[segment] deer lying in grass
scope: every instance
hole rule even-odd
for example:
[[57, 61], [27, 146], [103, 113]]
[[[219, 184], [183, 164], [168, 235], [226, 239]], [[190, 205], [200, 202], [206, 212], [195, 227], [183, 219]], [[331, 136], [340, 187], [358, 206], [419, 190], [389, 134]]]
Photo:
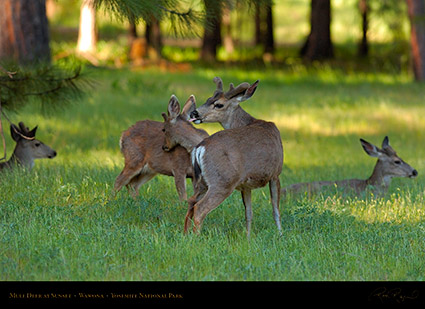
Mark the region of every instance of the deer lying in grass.
[[[249, 99], [254, 93], [258, 85], [258, 81], [252, 84], [242, 83], [236, 88], [231, 84], [229, 91], [224, 92], [221, 79], [217, 77], [213, 80], [218, 86], [213, 96], [197, 109], [192, 112], [190, 121], [195, 123], [210, 122], [219, 122], [226, 130], [220, 131], [204, 139], [199, 143], [200, 138], [194, 134], [194, 128], [186, 121], [176, 121], [176, 113], [171, 113], [164, 126], [167, 141], [185, 146], [191, 153], [192, 163], [194, 168], [195, 186], [195, 193], [189, 200], [189, 205], [185, 220], [184, 231], [188, 231], [190, 220], [193, 220], [195, 232], [199, 232], [203, 221], [207, 214], [220, 205], [235, 189], [241, 191], [245, 208], [247, 233], [249, 237], [252, 218], [251, 197], [251, 189], [263, 187], [269, 183], [275, 223], [279, 231], [281, 230], [279, 207], [280, 191], [280, 185], [279, 176], [281, 172], [283, 163], [283, 150], [279, 131], [273, 123], [255, 119], [241, 108], [239, 103]], [[168, 124], [175, 121], [174, 126]]]
[[53, 158], [57, 155], [56, 151], [52, 149], [39, 140], [35, 139], [36, 132], [37, 130], [37, 126], [30, 131], [24, 124], [23, 122], [19, 122], [19, 128], [15, 125], [11, 123], [10, 129], [12, 138], [16, 143], [16, 145], [13, 154], [7, 162], [0, 163], [0, 170], [11, 169], [18, 166], [22, 166], [30, 170], [34, 165], [34, 160], [44, 158]]
[[360, 138], [360, 140], [364, 150], [370, 156], [379, 158], [378, 159], [372, 174], [369, 178], [364, 180], [360, 179], [351, 179], [335, 181], [321, 181], [306, 183], [299, 183], [291, 185], [282, 189], [282, 194], [297, 194], [306, 192], [310, 195], [311, 193], [319, 191], [325, 187], [335, 186], [340, 189], [353, 191], [357, 193], [361, 193], [369, 187], [372, 187], [377, 194], [382, 194], [386, 192], [393, 177], [406, 177], [413, 178], [417, 176], [418, 172], [408, 164], [401, 159], [390, 145], [388, 137], [385, 137], [382, 144], [382, 149], [380, 149], [374, 145]]
[[[122, 171], [116, 179], [114, 187], [117, 193], [123, 186], [127, 186], [134, 199], [138, 196], [140, 187], [158, 174], [170, 176], [174, 176], [175, 184], [180, 201], [187, 199], [186, 186], [186, 178], [193, 178], [193, 172], [190, 157], [185, 148], [179, 146], [168, 152], [163, 150], [164, 140], [163, 123], [149, 120], [145, 120], [138, 122], [122, 133], [120, 140], [120, 148], [125, 160], [125, 165]], [[189, 113], [183, 110], [182, 117], [189, 118]], [[176, 96], [171, 96], [170, 103], [177, 100]], [[206, 132], [202, 130], [204, 135], [209, 136]]]

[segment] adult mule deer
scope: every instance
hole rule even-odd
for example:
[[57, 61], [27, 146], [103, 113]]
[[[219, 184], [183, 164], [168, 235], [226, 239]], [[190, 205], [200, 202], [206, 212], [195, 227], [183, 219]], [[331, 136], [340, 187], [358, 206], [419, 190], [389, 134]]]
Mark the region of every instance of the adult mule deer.
[[345, 191], [349, 190], [360, 193], [370, 187], [378, 194], [383, 194], [388, 190], [392, 177], [406, 177], [413, 178], [419, 175], [417, 171], [399, 157], [394, 149], [390, 146], [388, 137], [386, 136], [383, 141], [381, 149], [370, 143], [362, 139], [360, 141], [366, 153], [370, 156], [378, 158], [372, 174], [368, 179], [351, 179], [332, 181], [321, 181], [305, 183], [299, 183], [291, 185], [282, 189], [282, 194], [296, 194], [306, 192], [310, 195], [312, 193], [317, 192], [326, 187], [334, 186]]
[[[184, 147], [178, 146], [171, 151], [167, 152], [163, 150], [164, 140], [164, 126], [162, 122], [148, 120], [139, 121], [122, 133], [120, 140], [120, 148], [125, 160], [125, 165], [123, 169], [116, 179], [114, 187], [117, 193], [123, 186], [127, 186], [134, 198], [138, 196], [140, 187], [158, 174], [170, 176], [174, 176], [176, 189], [180, 200], [187, 200], [186, 185], [186, 178], [193, 178], [193, 171], [191, 163], [190, 156]], [[176, 97], [172, 96], [169, 103], [177, 101]], [[184, 113], [188, 119], [189, 114]]]
[[[254, 93], [258, 85], [259, 81], [254, 82], [253, 84], [243, 83], [236, 87], [231, 84], [229, 91], [224, 92], [222, 80], [217, 77], [213, 79], [217, 86], [213, 95], [201, 106], [192, 112], [190, 121], [195, 123], [212, 122], [218, 122], [226, 129], [218, 132], [204, 139], [193, 148], [191, 155], [195, 181], [195, 193], [189, 200], [188, 210], [185, 220], [184, 230], [187, 234], [190, 221], [193, 220], [194, 226], [194, 231], [200, 231], [202, 223], [207, 214], [220, 205], [235, 189], [241, 191], [243, 203], [245, 208], [247, 235], [250, 235], [252, 217], [251, 194], [252, 189], [263, 187], [269, 183], [274, 219], [279, 231], [281, 230], [279, 207], [280, 193], [280, 185], [279, 176], [282, 170], [283, 160], [283, 149], [279, 131], [274, 123], [256, 119], [243, 110], [239, 103], [249, 99]], [[179, 135], [180, 144], [184, 144], [191, 135], [189, 130], [182, 130]]]
[[35, 138], [37, 126], [30, 131], [23, 122], [19, 122], [19, 127], [13, 124], [10, 125], [10, 129], [12, 138], [16, 143], [13, 153], [9, 160], [5, 162], [0, 163], [0, 170], [11, 169], [18, 166], [22, 166], [30, 170], [34, 165], [34, 160], [44, 158], [53, 158], [57, 155], [56, 151], [51, 148]]

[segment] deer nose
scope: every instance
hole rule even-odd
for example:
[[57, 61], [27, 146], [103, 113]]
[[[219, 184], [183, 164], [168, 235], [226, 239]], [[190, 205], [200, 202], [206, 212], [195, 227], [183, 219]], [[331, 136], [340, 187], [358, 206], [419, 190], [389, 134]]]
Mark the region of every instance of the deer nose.
[[412, 174], [415, 178], [418, 174], [417, 170], [413, 170], [412, 173]]
[[163, 144], [162, 149], [167, 152], [170, 150], [168, 146], [164, 145]]
[[190, 118], [199, 118], [199, 112], [198, 114], [197, 110], [195, 110], [190, 113]]
[[48, 158], [51, 158], [49, 159], [56, 157], [57, 153], [56, 151], [53, 151], [51, 155], [48, 156]]

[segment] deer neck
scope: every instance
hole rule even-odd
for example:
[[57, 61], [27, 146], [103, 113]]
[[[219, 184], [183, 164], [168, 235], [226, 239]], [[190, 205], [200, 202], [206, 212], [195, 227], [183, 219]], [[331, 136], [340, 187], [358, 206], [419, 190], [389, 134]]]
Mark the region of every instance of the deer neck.
[[180, 145], [186, 149], [189, 153], [191, 153], [194, 147], [198, 145], [202, 140], [209, 136], [206, 132], [206, 131], [192, 127], [192, 129], [193, 129], [191, 133], [186, 135], [184, 139], [180, 142]]
[[8, 162], [9, 166], [20, 165], [30, 169], [34, 166], [34, 161], [33, 157], [28, 155], [26, 151], [20, 147], [17, 146]]
[[379, 159], [375, 166], [372, 174], [366, 181], [366, 185], [371, 185], [380, 188], [387, 189], [389, 186], [391, 182], [392, 177], [383, 173], [382, 163]]
[[241, 127], [246, 126], [254, 122], [256, 119], [249, 114], [245, 111], [238, 105], [238, 106], [224, 121], [220, 122], [220, 123], [224, 129], [229, 129]]

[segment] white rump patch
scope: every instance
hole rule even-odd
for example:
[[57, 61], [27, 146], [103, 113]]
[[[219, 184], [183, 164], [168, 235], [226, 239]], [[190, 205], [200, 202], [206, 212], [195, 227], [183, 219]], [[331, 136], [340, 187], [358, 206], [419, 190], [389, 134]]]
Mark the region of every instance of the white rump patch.
[[192, 164], [194, 167], [195, 163], [196, 162], [197, 162], [202, 172], [203, 168], [203, 159], [205, 152], [205, 148], [204, 146], [200, 146], [193, 149], [191, 157], [192, 161]]

